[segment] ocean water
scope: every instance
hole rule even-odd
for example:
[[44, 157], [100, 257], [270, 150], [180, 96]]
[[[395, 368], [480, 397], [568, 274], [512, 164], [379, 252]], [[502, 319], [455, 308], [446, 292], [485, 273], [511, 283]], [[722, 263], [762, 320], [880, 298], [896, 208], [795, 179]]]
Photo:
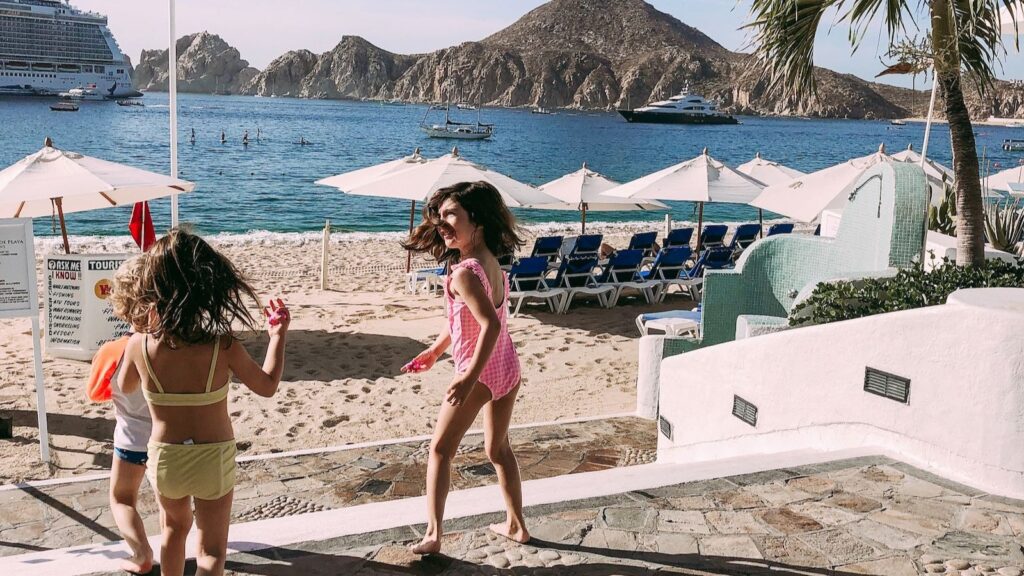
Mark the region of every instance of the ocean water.
[[[885, 121], [822, 120], [743, 117], [739, 126], [683, 126], [628, 124], [615, 113], [560, 111], [555, 115], [535, 115], [526, 110], [482, 109], [482, 121], [496, 124], [495, 137], [483, 142], [428, 139], [417, 127], [428, 108], [424, 105], [382, 106], [378, 103], [182, 94], [179, 98], [179, 177], [196, 182], [196, 192], [180, 196], [181, 221], [193, 223], [201, 233], [298, 232], [320, 230], [327, 218], [341, 231], [364, 232], [398, 231], [408, 227], [408, 202], [352, 196], [313, 183], [320, 178], [406, 155], [418, 147], [430, 158], [444, 154], [457, 142], [462, 156], [537, 186], [579, 168], [583, 163], [616, 180], [627, 181], [695, 156], [706, 146], [712, 156], [733, 166], [750, 160], [755, 153], [806, 172], [871, 153], [883, 142], [891, 153], [913, 144], [919, 150], [925, 129], [921, 123], [896, 128]], [[57, 147], [162, 172], [169, 171], [168, 94], [150, 93], [144, 97], [145, 107], [122, 107], [110, 102], [83, 102], [78, 113], [50, 112], [50, 99], [0, 99], [0, 168], [40, 149], [45, 136], [52, 137]], [[130, 208], [113, 208], [67, 215], [70, 235], [125, 235]], [[979, 150], [1004, 167], [1017, 164], [1019, 156], [1000, 150], [1002, 139], [1021, 135], [1018, 129], [977, 126]], [[756, 208], [726, 204], [706, 205], [706, 221], [742, 221], [756, 218]], [[591, 222], [661, 222], [664, 212], [588, 213]], [[525, 223], [578, 222], [576, 212], [519, 210], [516, 215]], [[929, 156], [948, 164], [951, 158], [947, 127], [940, 124], [933, 129]], [[150, 203], [158, 230], [170, 225], [170, 200], [160, 200]], [[675, 220], [695, 220], [694, 205], [673, 202], [671, 213]], [[50, 219], [37, 218], [34, 229], [39, 237], [53, 234]], [[476, 112], [458, 111], [457, 119], [475, 120]], [[244, 148], [240, 141], [248, 129], [251, 144]], [[443, 112], [431, 111], [428, 120], [439, 120]], [[301, 136], [314, 144], [307, 146], [296, 145]], [[192, 128], [196, 134], [196, 144], [188, 143]], [[229, 142], [218, 142], [223, 129]]]

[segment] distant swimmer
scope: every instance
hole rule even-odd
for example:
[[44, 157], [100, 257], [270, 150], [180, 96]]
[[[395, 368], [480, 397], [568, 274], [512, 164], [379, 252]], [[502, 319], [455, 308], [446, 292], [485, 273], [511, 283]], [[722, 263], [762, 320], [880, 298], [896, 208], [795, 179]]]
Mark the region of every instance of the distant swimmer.
[[242, 144], [246, 147], [249, 143], [249, 137], [248, 132], [249, 131], [245, 130], [242, 140]]
[[227, 141], [225, 132], [222, 129], [221, 138], [220, 136], [220, 141], [223, 145]]
[[257, 128], [256, 139], [258, 141], [260, 141], [261, 137], [261, 130], [258, 126]]
[[299, 145], [309, 145], [313, 144], [311, 142], [304, 139], [304, 137], [300, 136], [300, 140], [298, 142]]

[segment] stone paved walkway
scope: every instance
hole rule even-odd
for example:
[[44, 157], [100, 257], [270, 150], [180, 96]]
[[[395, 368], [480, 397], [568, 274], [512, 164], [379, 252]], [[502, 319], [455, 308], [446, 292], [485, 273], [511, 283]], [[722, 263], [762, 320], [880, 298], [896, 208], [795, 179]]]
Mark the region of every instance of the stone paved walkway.
[[[428, 440], [335, 451], [317, 454], [240, 462], [232, 523], [258, 520], [420, 495], [424, 492]], [[109, 481], [105, 479], [44, 487], [0, 491], [0, 556], [120, 539], [108, 506]], [[627, 417], [515, 429], [509, 431], [525, 480], [652, 462], [655, 454], [656, 434], [654, 422]], [[465, 437], [454, 464], [453, 489], [470, 488], [496, 482], [494, 472], [483, 451], [483, 436], [478, 434]], [[145, 481], [139, 497], [148, 534], [159, 533], [156, 502]]]
[[863, 458], [684, 484], [647, 491], [532, 508], [527, 511], [534, 540], [523, 546], [499, 538], [479, 528], [500, 519], [498, 514], [451, 521], [445, 545], [446, 556], [420, 558], [410, 555], [404, 546], [420, 537], [422, 525], [230, 556], [227, 564], [229, 574], [263, 576], [352, 574], [358, 576], [410, 574], [435, 575], [590, 575], [703, 574], [773, 576], [787, 574], [847, 576], [858, 574], [897, 576], [925, 574], [1020, 576], [1024, 563], [1024, 502], [992, 497], [885, 458]]

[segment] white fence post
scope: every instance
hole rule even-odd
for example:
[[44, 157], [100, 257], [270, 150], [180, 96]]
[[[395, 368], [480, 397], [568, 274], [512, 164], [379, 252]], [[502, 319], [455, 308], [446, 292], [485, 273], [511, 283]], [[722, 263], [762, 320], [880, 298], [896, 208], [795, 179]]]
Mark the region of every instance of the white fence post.
[[323, 231], [322, 244], [321, 273], [321, 280], [320, 284], [321, 290], [327, 290], [329, 283], [328, 279], [329, 269], [329, 250], [331, 231], [331, 227], [329, 219], [325, 221], [325, 226]]

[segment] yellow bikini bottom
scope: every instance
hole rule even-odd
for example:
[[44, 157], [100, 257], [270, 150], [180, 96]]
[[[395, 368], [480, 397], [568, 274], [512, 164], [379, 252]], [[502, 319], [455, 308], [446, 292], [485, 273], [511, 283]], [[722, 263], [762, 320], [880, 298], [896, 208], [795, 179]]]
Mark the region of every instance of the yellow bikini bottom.
[[205, 444], [170, 444], [151, 441], [148, 446], [147, 476], [154, 489], [162, 496], [169, 499], [178, 499], [190, 496], [204, 500], [216, 500], [229, 493], [234, 488], [236, 471], [236, 445], [233, 439], [228, 441]]

